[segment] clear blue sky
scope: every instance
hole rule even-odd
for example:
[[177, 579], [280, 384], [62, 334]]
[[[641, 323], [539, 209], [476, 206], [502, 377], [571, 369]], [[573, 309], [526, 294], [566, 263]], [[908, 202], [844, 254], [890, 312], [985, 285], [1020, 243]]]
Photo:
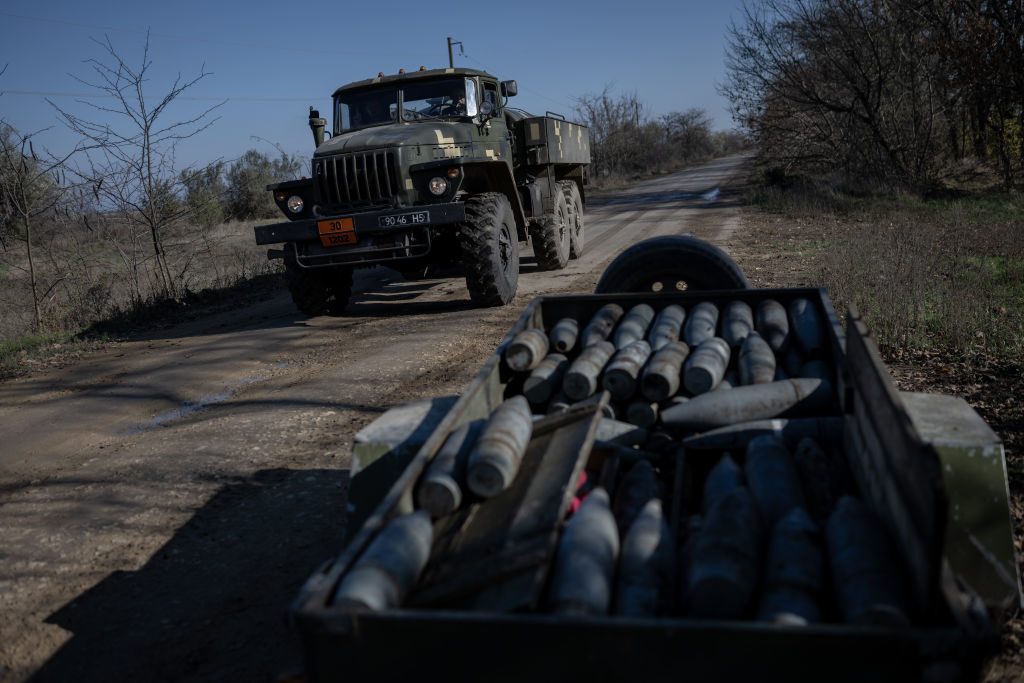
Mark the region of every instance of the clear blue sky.
[[164, 124], [189, 118], [223, 99], [229, 100], [214, 113], [221, 118], [203, 133], [179, 146], [175, 162], [181, 167], [222, 158], [228, 161], [253, 148], [274, 155], [274, 142], [290, 153], [312, 154], [312, 137], [306, 122], [309, 104], [329, 113], [330, 94], [339, 85], [383, 73], [448, 66], [447, 36], [462, 43], [463, 55], [455, 47], [455, 66], [481, 68], [502, 79], [517, 79], [520, 93], [510, 104], [537, 114], [550, 110], [571, 116], [575, 98], [611, 87], [614, 93], [635, 92], [651, 117], [695, 107], [706, 108], [718, 130], [733, 126], [716, 84], [722, 81], [725, 34], [730, 18], [738, 14], [742, 0], [634, 0], [626, 2], [521, 0], [517, 2], [392, 0], [322, 4], [219, 0], [162, 3], [124, 2], [83, 3], [60, 0], [45, 3], [5, 0], [0, 6], [0, 67], [8, 65], [0, 80], [0, 116], [24, 133], [52, 127], [35, 138], [53, 152], [62, 153], [75, 144], [43, 97], [97, 121], [105, 116], [79, 103], [81, 99], [103, 106], [114, 101], [72, 96], [93, 92], [74, 78], [97, 81], [86, 59], [111, 60], [96, 41], [108, 38], [128, 65], [139, 67], [146, 30], [150, 30], [151, 71], [146, 93], [155, 97], [166, 93], [177, 74], [187, 81], [205, 68], [209, 73], [165, 113]]

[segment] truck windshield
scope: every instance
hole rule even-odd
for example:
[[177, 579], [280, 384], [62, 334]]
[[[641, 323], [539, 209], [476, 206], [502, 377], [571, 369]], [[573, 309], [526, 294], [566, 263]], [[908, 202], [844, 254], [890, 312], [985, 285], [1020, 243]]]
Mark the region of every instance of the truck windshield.
[[476, 84], [472, 78], [452, 78], [443, 80], [407, 84], [401, 87], [393, 85], [389, 87], [375, 90], [340, 94], [336, 99], [336, 132], [339, 133], [369, 126], [390, 123], [398, 120], [411, 121], [469, 117], [475, 116], [478, 112]]

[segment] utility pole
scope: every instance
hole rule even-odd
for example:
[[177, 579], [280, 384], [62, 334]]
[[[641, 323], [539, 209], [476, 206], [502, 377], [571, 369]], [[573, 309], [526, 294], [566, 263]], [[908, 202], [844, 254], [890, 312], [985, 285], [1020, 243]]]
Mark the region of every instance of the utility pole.
[[452, 45], [459, 45], [460, 55], [463, 54], [463, 49], [461, 41], [457, 41], [453, 42], [452, 38], [448, 36], [447, 41], [449, 61], [449, 67], [454, 68], [453, 60], [453, 56]]

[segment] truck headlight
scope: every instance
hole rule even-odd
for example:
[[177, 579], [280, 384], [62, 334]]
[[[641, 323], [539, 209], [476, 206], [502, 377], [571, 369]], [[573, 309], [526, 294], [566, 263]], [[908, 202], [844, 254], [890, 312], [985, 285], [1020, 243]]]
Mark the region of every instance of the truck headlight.
[[448, 182], [446, 178], [438, 176], [430, 179], [428, 186], [429, 191], [436, 196], [441, 196], [448, 190]]
[[287, 200], [286, 205], [289, 211], [296, 214], [302, 212], [304, 205], [304, 201], [299, 195], [290, 195]]

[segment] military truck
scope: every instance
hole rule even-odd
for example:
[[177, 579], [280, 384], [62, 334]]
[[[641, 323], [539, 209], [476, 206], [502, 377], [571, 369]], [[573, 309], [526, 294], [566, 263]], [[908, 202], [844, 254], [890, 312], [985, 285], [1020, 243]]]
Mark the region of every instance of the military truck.
[[254, 227], [257, 244], [283, 244], [268, 251], [268, 259], [284, 259], [289, 290], [298, 309], [308, 315], [341, 315], [350, 299], [353, 268], [383, 264], [396, 269], [409, 279], [424, 275], [432, 266], [462, 264], [471, 300], [483, 306], [504, 305], [516, 295], [521, 243], [531, 244], [539, 269], [561, 269], [584, 248], [583, 210], [590, 154], [588, 129], [556, 115], [535, 116], [508, 106], [508, 99], [518, 93], [515, 80], [500, 81], [484, 71], [462, 68], [424, 69], [373, 78], [342, 86], [333, 93], [333, 132], [325, 136], [326, 120], [311, 106], [309, 121], [317, 148], [312, 159], [311, 177], [267, 186], [288, 221]]

